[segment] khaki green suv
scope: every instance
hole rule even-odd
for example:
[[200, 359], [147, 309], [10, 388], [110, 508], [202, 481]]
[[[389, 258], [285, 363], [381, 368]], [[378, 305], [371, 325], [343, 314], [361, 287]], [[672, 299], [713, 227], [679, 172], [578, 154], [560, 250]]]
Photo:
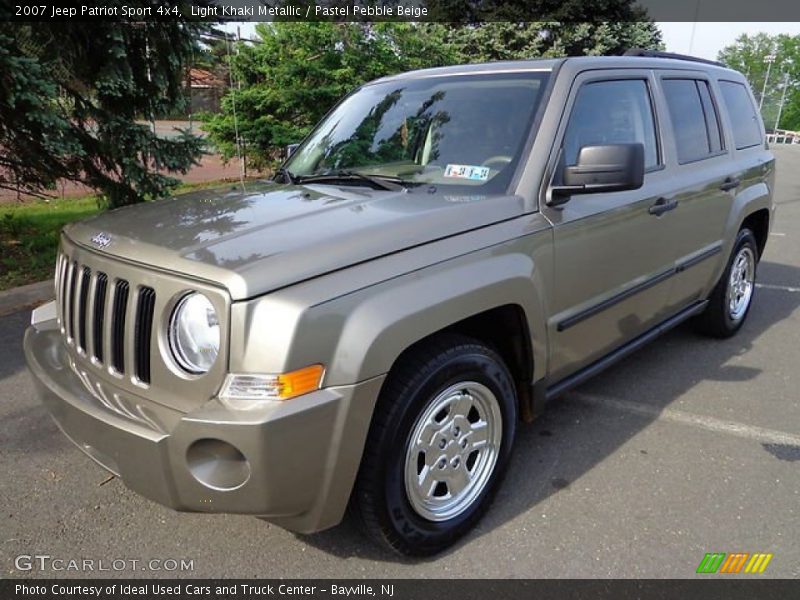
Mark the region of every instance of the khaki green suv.
[[366, 84], [340, 102], [293, 152], [272, 181], [247, 185], [246, 191], [207, 191], [109, 212], [64, 228], [57, 265], [55, 302], [35, 310], [25, 341], [25, 354], [44, 403], [67, 437], [134, 491], [175, 510], [250, 514], [306, 534], [337, 525], [349, 507], [371, 537], [404, 554], [437, 553], [468, 531], [486, 510], [508, 465], [518, 425], [536, 418], [546, 403], [684, 320], [716, 338], [731, 336], [743, 325], [753, 300], [756, 272], [773, 220], [774, 163], [750, 89], [742, 75], [714, 63], [639, 51], [638, 56], [574, 58], [456, 66], [400, 74]]

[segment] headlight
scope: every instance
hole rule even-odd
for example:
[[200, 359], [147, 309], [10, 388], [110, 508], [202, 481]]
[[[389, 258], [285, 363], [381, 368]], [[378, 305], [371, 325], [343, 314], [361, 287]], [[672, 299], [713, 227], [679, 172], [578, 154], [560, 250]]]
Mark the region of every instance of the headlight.
[[171, 317], [168, 334], [170, 349], [177, 363], [185, 370], [191, 373], [198, 374], [206, 373], [214, 363], [218, 355], [220, 342], [220, 332], [218, 316], [210, 300], [205, 296], [199, 293], [190, 293], [182, 298], [178, 303]]

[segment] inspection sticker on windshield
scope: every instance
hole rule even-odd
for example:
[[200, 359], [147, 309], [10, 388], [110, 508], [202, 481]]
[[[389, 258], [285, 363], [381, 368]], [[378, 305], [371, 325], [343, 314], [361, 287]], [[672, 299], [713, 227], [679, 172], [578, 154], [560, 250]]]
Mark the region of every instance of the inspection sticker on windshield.
[[457, 178], [481, 181], [487, 181], [489, 177], [490, 167], [452, 164], [447, 164], [444, 174], [445, 177]]

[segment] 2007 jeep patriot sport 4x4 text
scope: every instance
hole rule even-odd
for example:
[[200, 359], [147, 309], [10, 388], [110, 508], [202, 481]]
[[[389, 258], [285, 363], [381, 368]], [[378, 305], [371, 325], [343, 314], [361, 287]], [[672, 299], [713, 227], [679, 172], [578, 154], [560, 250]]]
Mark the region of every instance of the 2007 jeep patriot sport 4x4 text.
[[774, 161], [751, 93], [743, 75], [713, 63], [639, 52], [640, 56], [571, 58], [447, 67], [390, 76], [363, 86], [335, 107], [288, 159], [273, 181], [251, 186], [246, 192], [205, 192], [110, 212], [64, 228], [57, 265], [55, 302], [36, 310], [25, 338], [25, 354], [44, 403], [67, 437], [134, 491], [177, 510], [253, 514], [298, 532], [312, 532], [338, 524], [348, 504], [372, 536], [404, 554], [431, 554], [453, 543], [484, 514], [506, 468], [519, 422], [532, 419], [546, 402], [687, 318], [713, 337], [731, 336], [742, 326], [752, 302], [756, 269], [773, 221]]

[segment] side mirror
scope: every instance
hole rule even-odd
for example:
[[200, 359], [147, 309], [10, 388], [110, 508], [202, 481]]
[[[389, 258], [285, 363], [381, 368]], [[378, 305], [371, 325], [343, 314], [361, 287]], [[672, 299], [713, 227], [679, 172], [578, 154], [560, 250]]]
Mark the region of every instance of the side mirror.
[[298, 143], [291, 143], [293, 144], [288, 144], [285, 148], [285, 159], [288, 159], [293, 154], [300, 144]]
[[644, 145], [639, 143], [585, 146], [580, 149], [577, 164], [564, 169], [563, 184], [551, 188], [553, 205], [560, 204], [567, 200], [558, 201], [557, 197], [561, 198], [575, 194], [597, 193], [632, 190], [641, 188], [644, 180]]

